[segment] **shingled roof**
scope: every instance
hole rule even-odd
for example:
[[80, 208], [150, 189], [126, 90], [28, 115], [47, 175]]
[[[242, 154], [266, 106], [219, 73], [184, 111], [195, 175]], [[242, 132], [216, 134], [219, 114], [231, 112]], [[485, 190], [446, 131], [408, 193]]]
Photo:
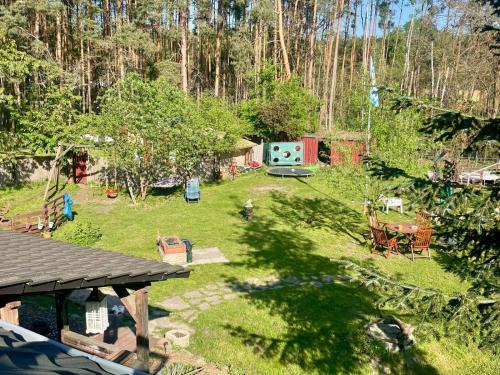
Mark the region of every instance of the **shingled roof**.
[[165, 280], [169, 278], [188, 277], [190, 270], [182, 267], [99, 249], [78, 246], [51, 239], [44, 239], [33, 235], [0, 230], [0, 295], [16, 294], [15, 295], [63, 290], [149, 282]]

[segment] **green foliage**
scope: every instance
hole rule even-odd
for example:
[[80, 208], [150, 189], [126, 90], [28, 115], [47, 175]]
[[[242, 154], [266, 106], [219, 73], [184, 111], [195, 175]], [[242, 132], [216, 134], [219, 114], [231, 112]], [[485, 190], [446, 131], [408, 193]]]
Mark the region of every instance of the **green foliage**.
[[68, 223], [58, 231], [63, 232], [58, 234], [64, 241], [75, 244], [83, 246], [90, 246], [94, 244], [102, 238], [102, 232], [100, 226], [88, 220], [83, 221], [79, 220], [74, 222]]
[[252, 99], [242, 102], [240, 110], [241, 117], [252, 123], [254, 130], [254, 134], [267, 140], [287, 140], [299, 138], [306, 132], [314, 132], [317, 127], [317, 119], [319, 108], [319, 101], [307, 90], [302, 87], [299, 79], [295, 77], [284, 82], [270, 81], [270, 74], [271, 68], [266, 68], [261, 75], [259, 85], [257, 91], [258, 96]]
[[251, 126], [248, 122], [237, 117], [229, 106], [226, 101], [210, 96], [203, 96], [200, 103], [199, 109], [201, 118], [202, 118], [204, 127], [211, 130], [210, 134], [211, 138], [209, 144], [210, 151], [219, 154], [224, 154], [233, 151], [236, 144], [240, 138], [251, 132]]
[[77, 105], [80, 98], [73, 94], [70, 87], [58, 82], [61, 77], [62, 72], [57, 66], [46, 61], [38, 59], [19, 49], [14, 41], [6, 38], [0, 29], [0, 80], [4, 83], [0, 90], [0, 130], [6, 131], [3, 138], [10, 140], [0, 145], [0, 152], [6, 152], [8, 147], [14, 145], [18, 149], [23, 148], [34, 153], [42, 153], [51, 152], [60, 140], [69, 141], [76, 136], [78, 117]]
[[225, 102], [209, 97], [203, 97], [198, 108], [192, 99], [162, 78], [154, 81], [145, 81], [136, 74], [128, 74], [107, 91], [100, 101], [100, 115], [94, 117], [91, 122], [94, 129], [102, 138], [111, 137], [114, 142], [102, 144], [108, 151], [113, 163], [125, 172], [125, 182], [133, 196], [133, 191], [139, 190], [142, 200], [146, 197], [150, 186], [161, 178], [171, 174], [176, 174], [186, 178], [192, 174], [194, 169], [207, 155], [227, 153], [234, 150], [236, 143], [249, 127], [244, 122], [236, 117]]
[[[388, 166], [384, 162], [373, 166], [372, 174], [381, 177], [392, 178], [404, 175], [407, 182], [397, 187], [400, 192], [404, 192], [413, 203], [432, 213], [436, 219], [434, 226], [441, 239], [440, 244], [441, 250], [450, 257], [450, 269], [466, 279], [474, 281], [466, 299], [459, 299], [460, 303], [443, 307], [439, 313], [458, 332], [471, 334], [476, 331], [482, 343], [490, 345], [500, 339], [498, 307], [500, 291], [500, 211], [500, 190], [496, 184], [487, 185], [481, 188], [464, 185], [454, 180], [453, 174], [447, 171], [432, 181], [411, 175], [404, 170]], [[445, 150], [457, 137], [465, 135], [465, 149], [480, 147], [484, 141], [498, 145], [500, 134], [491, 130], [498, 126], [498, 119], [481, 120], [471, 116], [465, 116], [455, 111], [442, 110], [437, 113], [431, 114], [426, 121], [426, 127], [421, 131], [429, 133]], [[429, 108], [423, 102], [409, 98], [398, 98], [394, 100], [395, 109], [409, 108], [414, 106], [423, 112]], [[484, 296], [494, 299], [494, 307], [478, 310], [477, 303], [474, 307], [468, 301], [475, 300]], [[453, 162], [449, 160], [448, 165], [453, 166]]]

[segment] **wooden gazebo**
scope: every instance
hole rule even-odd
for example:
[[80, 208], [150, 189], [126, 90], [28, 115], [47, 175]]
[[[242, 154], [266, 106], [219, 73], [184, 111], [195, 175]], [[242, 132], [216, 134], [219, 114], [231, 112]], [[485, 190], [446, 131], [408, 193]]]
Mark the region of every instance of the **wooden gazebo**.
[[[22, 295], [51, 294], [55, 296], [56, 317], [59, 342], [69, 331], [67, 298], [72, 291], [85, 288], [112, 287], [134, 320], [136, 328], [137, 359], [143, 370], [147, 370], [149, 358], [148, 317], [148, 289], [152, 282], [189, 276], [190, 270], [169, 264], [92, 248], [87, 248], [49, 239], [45, 239], [32, 235], [0, 230], [0, 319], [19, 325], [18, 311]], [[78, 348], [85, 351], [84, 343]]]

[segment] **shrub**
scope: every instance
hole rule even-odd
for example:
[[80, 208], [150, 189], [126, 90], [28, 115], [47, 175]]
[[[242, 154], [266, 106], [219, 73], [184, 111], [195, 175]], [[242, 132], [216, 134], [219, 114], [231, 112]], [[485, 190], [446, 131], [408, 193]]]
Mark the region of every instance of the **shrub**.
[[102, 233], [101, 229], [97, 224], [87, 221], [80, 221], [68, 224], [62, 229], [61, 237], [65, 241], [74, 244], [85, 246], [89, 246], [95, 244], [102, 237]]

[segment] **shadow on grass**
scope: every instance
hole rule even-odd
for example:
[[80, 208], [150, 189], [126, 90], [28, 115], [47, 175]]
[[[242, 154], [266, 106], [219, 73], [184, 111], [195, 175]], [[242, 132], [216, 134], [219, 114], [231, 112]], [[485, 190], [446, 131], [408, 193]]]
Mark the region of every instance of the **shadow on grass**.
[[[249, 302], [259, 308], [267, 309], [286, 323], [286, 332], [278, 337], [252, 332], [242, 326], [226, 325], [226, 329], [257, 354], [267, 358], [277, 358], [284, 366], [297, 365], [306, 373], [314, 372], [328, 374], [365, 372], [371, 366], [384, 365], [399, 373], [437, 374], [436, 370], [422, 360], [422, 354], [416, 349], [411, 357], [404, 355], [388, 355], [385, 350], [369, 340], [364, 332], [364, 325], [377, 315], [376, 302], [380, 296], [355, 284], [336, 282], [319, 287], [313, 283], [314, 279], [309, 278], [300, 285], [266, 292], [249, 293], [246, 297]], [[322, 275], [336, 275], [343, 272], [338, 264], [330, 262], [329, 258], [315, 253], [316, 245], [299, 227], [308, 226], [327, 229], [344, 234], [359, 242], [362, 218], [360, 214], [336, 200], [329, 198], [290, 197], [279, 193], [272, 193], [272, 218], [256, 215], [255, 220], [242, 225], [241, 242], [251, 248], [247, 260], [231, 264], [248, 270], [257, 269], [272, 269], [281, 280], [291, 276], [314, 275], [320, 279]], [[240, 289], [245, 284], [229, 277], [226, 281]], [[270, 322], [261, 322], [265, 327]]]

